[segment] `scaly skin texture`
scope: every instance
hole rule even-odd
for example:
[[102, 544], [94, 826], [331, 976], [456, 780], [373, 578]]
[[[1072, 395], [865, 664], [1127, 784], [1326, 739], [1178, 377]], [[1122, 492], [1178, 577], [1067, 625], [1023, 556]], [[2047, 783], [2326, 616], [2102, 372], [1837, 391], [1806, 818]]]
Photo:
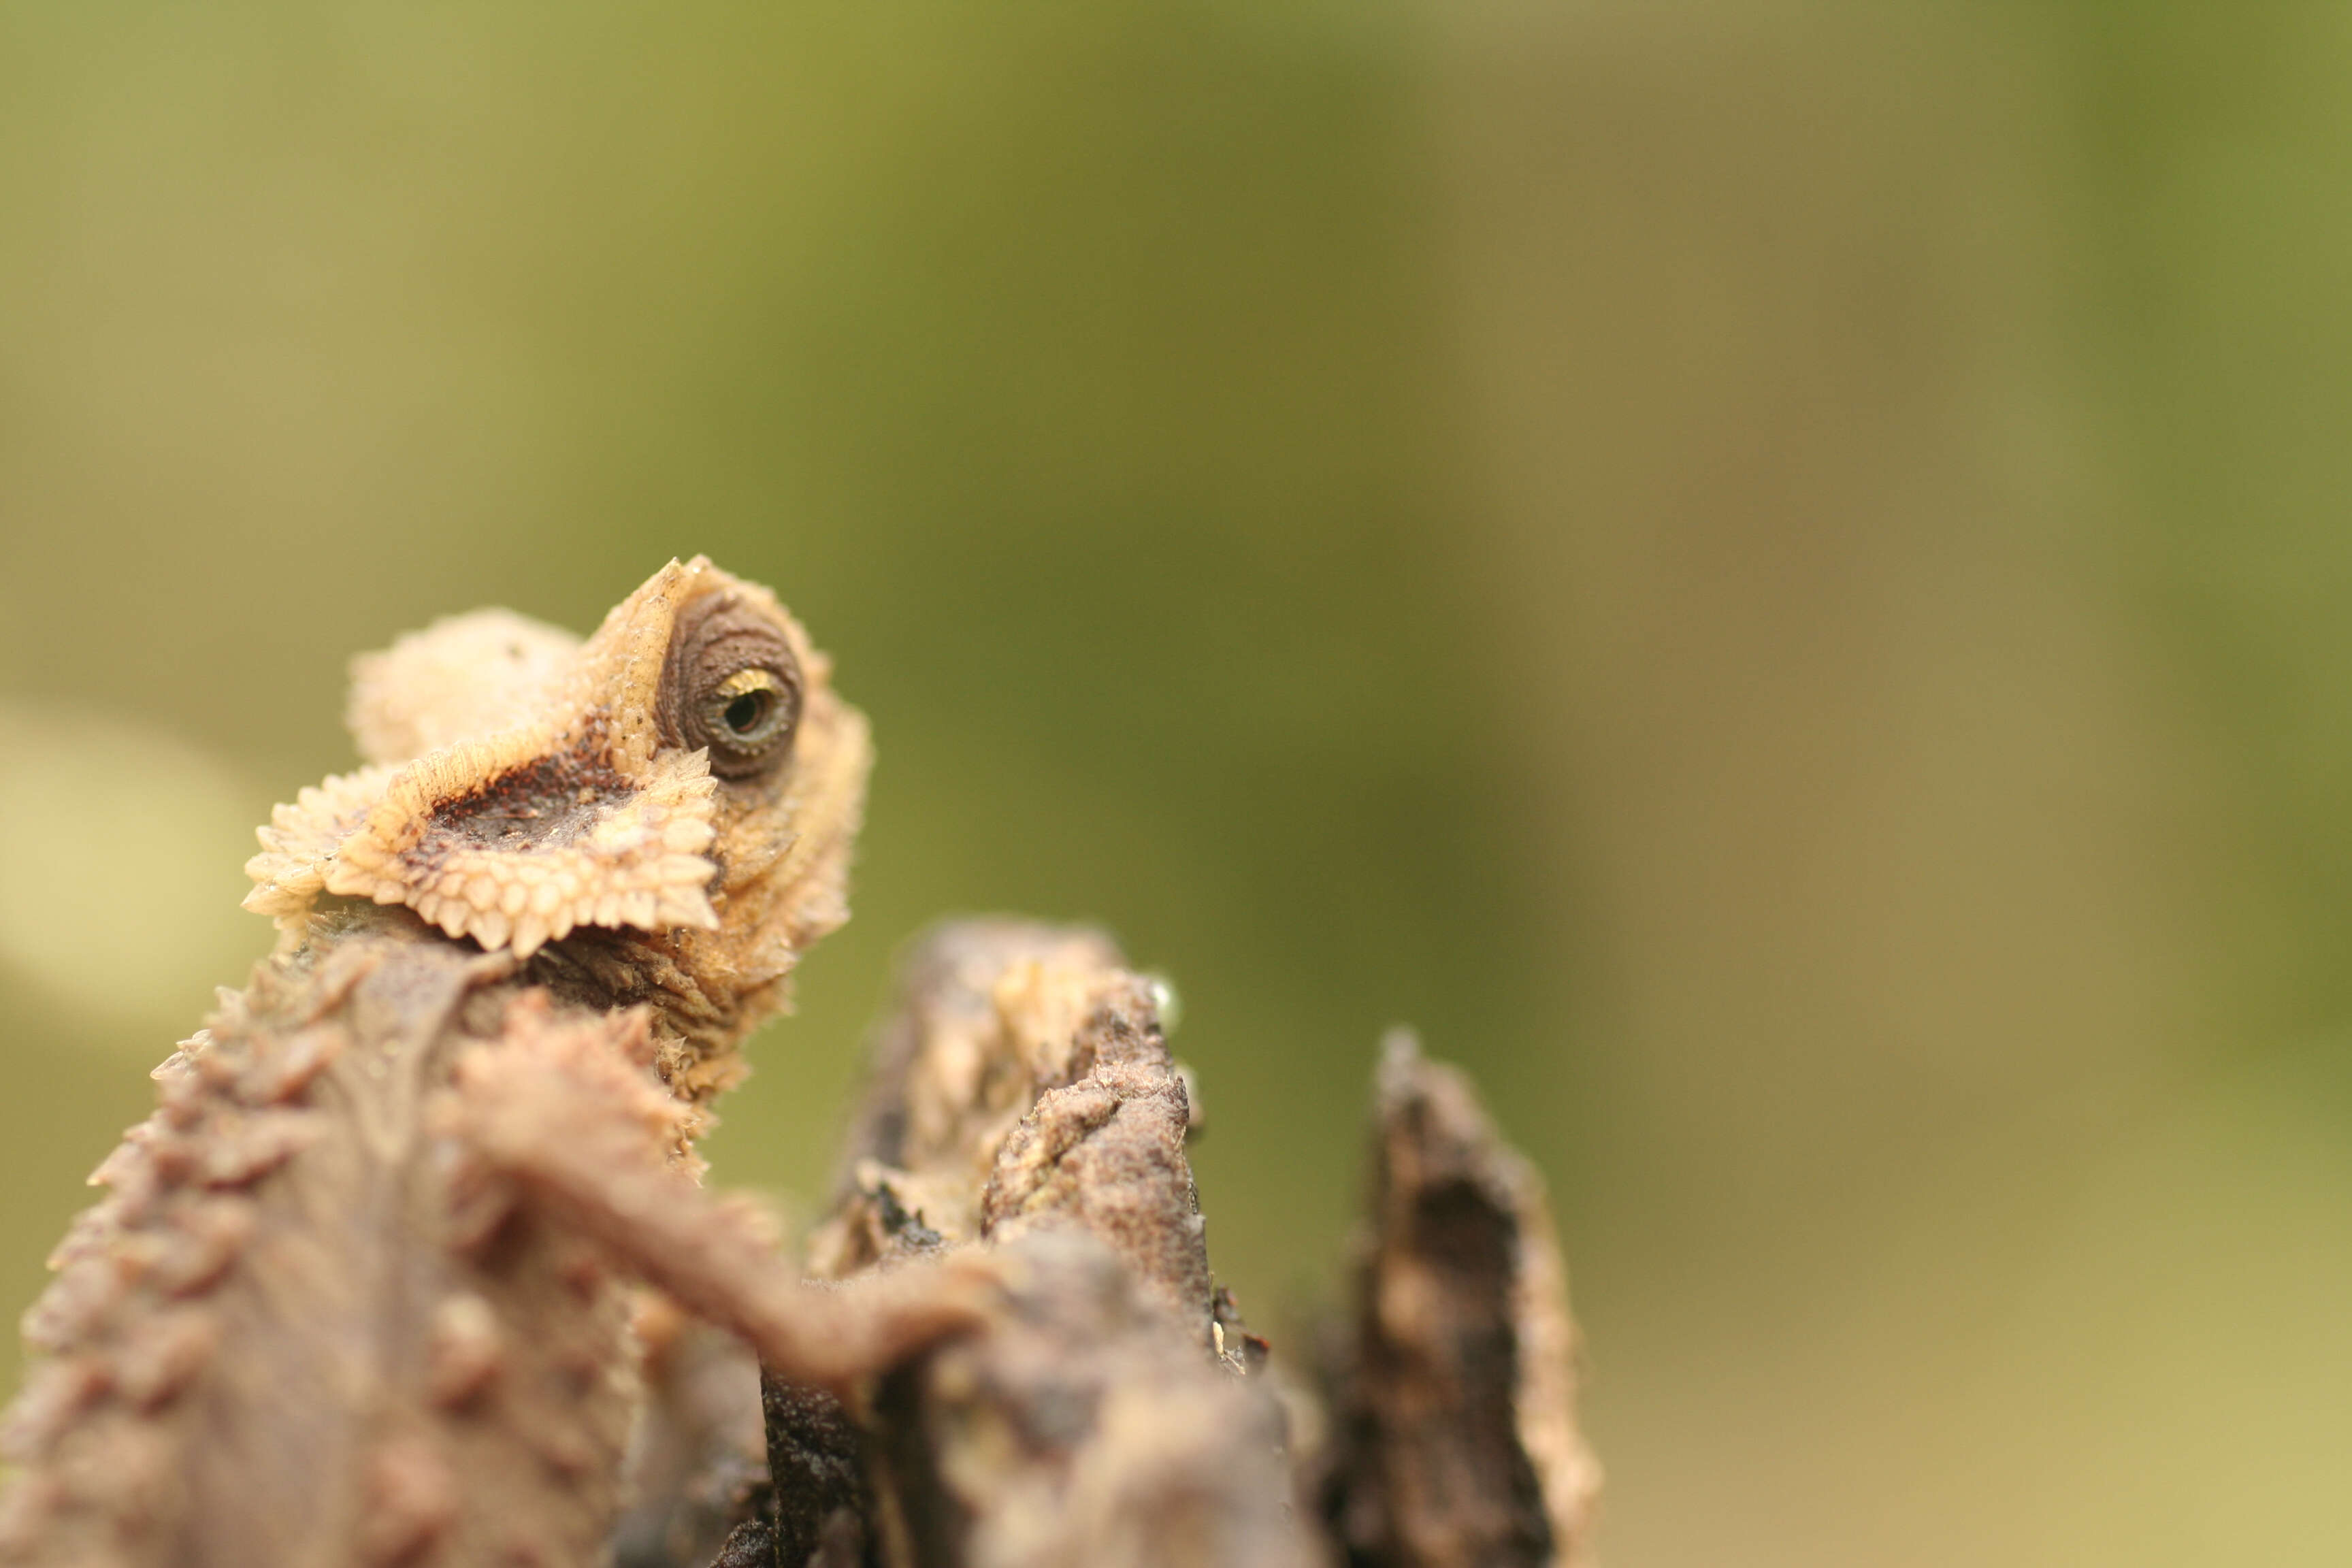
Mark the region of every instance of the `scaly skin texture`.
[[797, 955], [845, 917], [845, 879], [869, 754], [863, 721], [830, 691], [827, 664], [769, 594], [697, 560], [658, 572], [583, 642], [499, 611], [447, 621], [358, 665], [351, 721], [368, 766], [305, 792], [264, 830], [249, 905], [278, 922], [278, 950], [158, 1072], [160, 1106], [95, 1173], [110, 1195], [79, 1220], [53, 1259], [59, 1275], [25, 1322], [39, 1362], [7, 1420], [5, 1458], [22, 1468], [0, 1503], [0, 1562], [137, 1565], [590, 1563], [604, 1548], [633, 1394], [626, 1273], [647, 1279], [820, 1380], [845, 1375], [893, 1321], [919, 1337], [936, 1305], [866, 1315], [863, 1340], [812, 1330], [751, 1220], [698, 1192], [692, 1144], [710, 1097], [740, 1076], [739, 1040], [782, 1005]]

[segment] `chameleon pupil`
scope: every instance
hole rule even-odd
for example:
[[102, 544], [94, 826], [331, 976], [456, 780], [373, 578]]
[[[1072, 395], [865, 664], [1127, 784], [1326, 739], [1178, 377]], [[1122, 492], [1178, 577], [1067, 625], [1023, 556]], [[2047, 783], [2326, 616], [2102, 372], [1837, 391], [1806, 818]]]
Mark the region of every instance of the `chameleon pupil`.
[[748, 734], [755, 729], [764, 716], [768, 697], [764, 691], [745, 692], [732, 700], [725, 708], [723, 717], [728, 726], [739, 734]]

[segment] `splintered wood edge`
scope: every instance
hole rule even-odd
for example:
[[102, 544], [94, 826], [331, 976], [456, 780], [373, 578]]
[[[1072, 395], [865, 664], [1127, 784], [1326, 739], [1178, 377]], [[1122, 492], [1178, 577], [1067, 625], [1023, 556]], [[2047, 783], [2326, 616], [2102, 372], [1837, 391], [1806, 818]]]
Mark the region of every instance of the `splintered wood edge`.
[[[1538, 1173], [1500, 1137], [1465, 1073], [1424, 1058], [1410, 1031], [1397, 1030], [1385, 1040], [1373, 1096], [1371, 1212], [1362, 1242], [1352, 1339], [1334, 1376], [1335, 1440], [1324, 1479], [1327, 1513], [1347, 1546], [1396, 1564], [1588, 1564], [1601, 1470], [1576, 1420], [1578, 1337], [1569, 1306], [1566, 1272]], [[1511, 1369], [1502, 1400], [1479, 1382], [1498, 1360]], [[1493, 1460], [1533, 1481], [1528, 1499]], [[1481, 1271], [1500, 1268], [1500, 1289]], [[1529, 1500], [1540, 1510], [1540, 1521], [1525, 1516]], [[1495, 1251], [1480, 1254], [1480, 1232]]]

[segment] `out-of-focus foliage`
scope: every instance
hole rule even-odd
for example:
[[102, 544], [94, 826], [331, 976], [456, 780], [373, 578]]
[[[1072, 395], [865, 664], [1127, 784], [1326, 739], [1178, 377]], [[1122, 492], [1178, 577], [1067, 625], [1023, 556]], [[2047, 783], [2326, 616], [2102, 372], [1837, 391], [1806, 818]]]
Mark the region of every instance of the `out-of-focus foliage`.
[[[1628, 1564], [2339, 1563], [2352, 1547], [2352, 1081], [2342, 1040], [2352, 1005], [2352, 23], [2290, 4], [1412, 0], [800, 6], [0, 0], [0, 1297], [27, 1300], [88, 1170], [149, 1098], [142, 1074], [268, 934], [236, 910], [247, 821], [351, 756], [337, 725], [344, 658], [439, 614], [491, 602], [582, 627], [669, 554], [701, 551], [781, 590], [874, 718], [881, 756], [852, 927], [820, 952], [714, 1143], [721, 1179], [810, 1194], [892, 947], [933, 914], [987, 907], [1102, 919], [1179, 984], [1211, 1123], [1200, 1163], [1215, 1258], [1262, 1319], [1324, 1287], [1351, 1203], [1363, 1086], [1381, 1026], [1402, 1018], [1475, 1073], [1554, 1183], [1589, 1341], [1612, 1561]], [[122, 911], [112, 950], [61, 954], [97, 887]]]

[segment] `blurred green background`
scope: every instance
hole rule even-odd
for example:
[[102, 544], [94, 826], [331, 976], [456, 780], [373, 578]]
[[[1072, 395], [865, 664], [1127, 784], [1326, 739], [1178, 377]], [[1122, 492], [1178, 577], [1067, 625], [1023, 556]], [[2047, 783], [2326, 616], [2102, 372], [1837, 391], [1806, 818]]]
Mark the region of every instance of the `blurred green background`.
[[1215, 1260], [1262, 1320], [1327, 1291], [1357, 1180], [1363, 1084], [1380, 1029], [1401, 1019], [1474, 1071], [1553, 1185], [1590, 1349], [1589, 1426], [1610, 1471], [1603, 1552], [1614, 1564], [2340, 1563], [2352, 1551], [2352, 11], [2279, 1], [1766, 0], [1053, 0], [1024, 5], [0, 1], [0, 1299], [28, 1301], [88, 1170], [149, 1101], [144, 1071], [267, 943], [238, 869], [269, 804], [351, 760], [338, 721], [346, 657], [446, 612], [497, 603], [582, 628], [668, 556], [699, 552], [780, 589], [875, 721], [880, 756], [851, 927], [819, 951], [714, 1143], [721, 1180], [811, 1194], [895, 944], [940, 912], [998, 908], [1101, 920], [1178, 983], [1211, 1124], [1199, 1160]]

